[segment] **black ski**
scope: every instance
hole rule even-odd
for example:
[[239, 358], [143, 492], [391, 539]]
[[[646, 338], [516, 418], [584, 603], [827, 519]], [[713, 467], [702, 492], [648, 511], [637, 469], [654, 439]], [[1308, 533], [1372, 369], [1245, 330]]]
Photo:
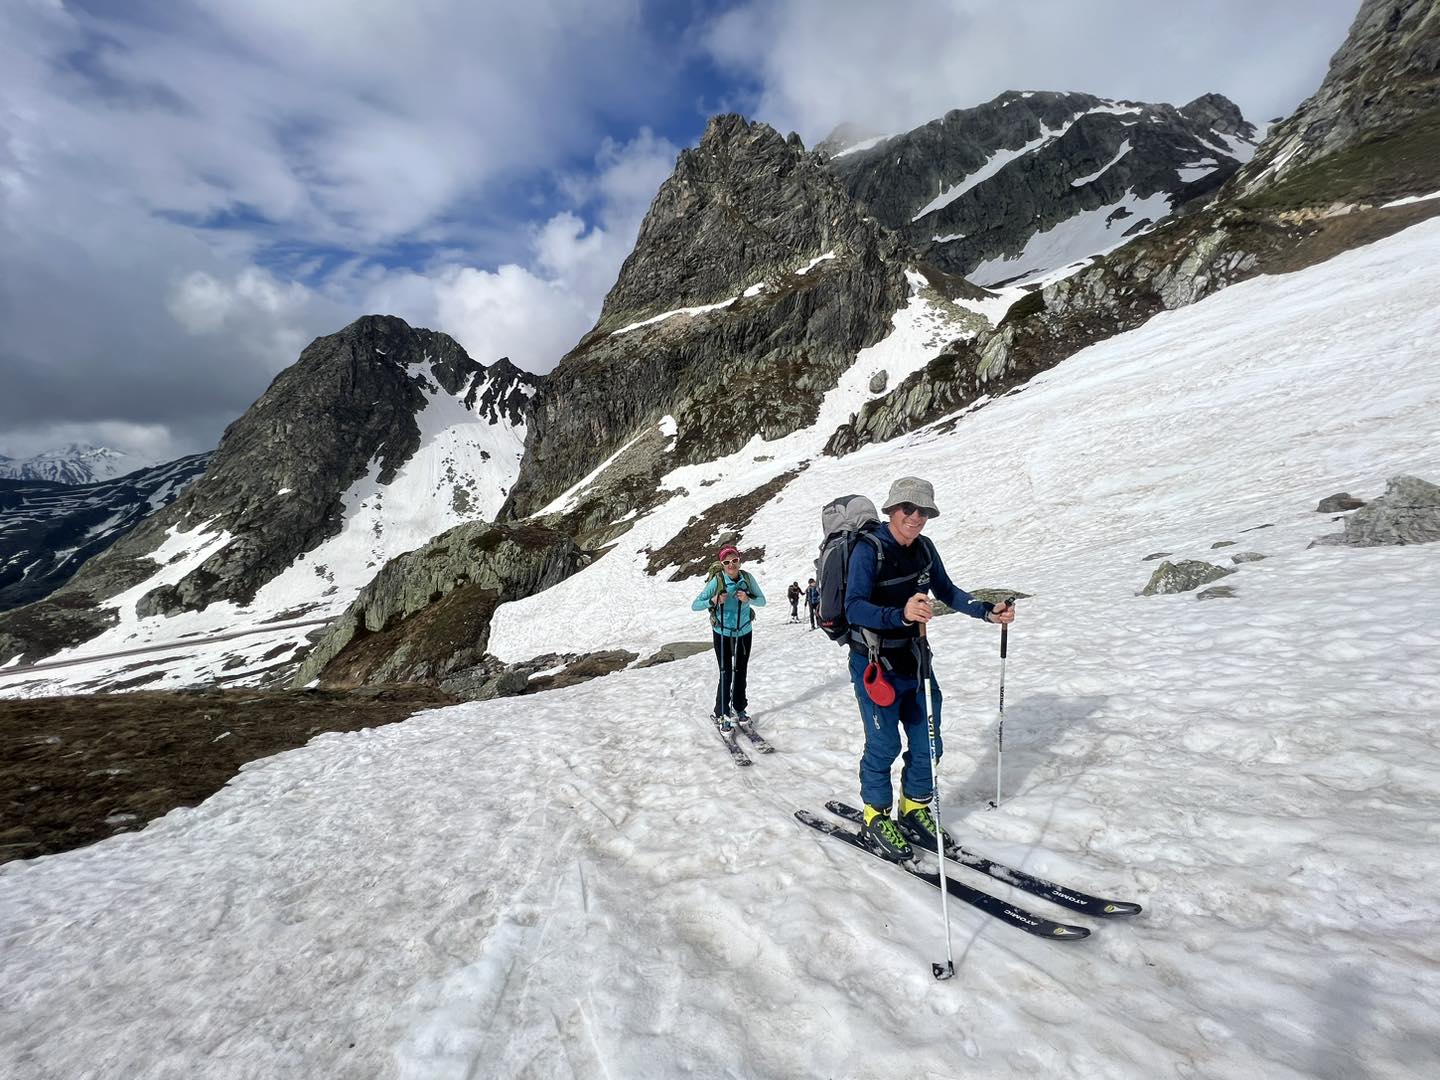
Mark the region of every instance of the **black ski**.
[[[1078, 940], [1089, 936], [1090, 930], [1084, 927], [1064, 924], [1044, 918], [947, 876], [946, 886], [950, 895], [996, 918], [1029, 934], [1054, 940]], [[936, 888], [940, 888], [940, 874], [921, 869], [912, 862], [894, 863], [872, 847], [860, 833], [835, 825], [804, 810], [797, 810], [794, 816], [804, 824], [822, 833], [829, 835], [896, 867]]]
[[775, 747], [766, 740], [753, 726], [753, 722], [741, 723], [737, 722], [736, 726], [758, 749], [758, 753], [767, 754], [774, 752]]
[[720, 721], [712, 715], [711, 720], [721, 740], [726, 747], [737, 766], [752, 766], [752, 760], [744, 750], [737, 743], [734, 730], [727, 734], [720, 727]]
[[[947, 858], [1026, 892], [1079, 913], [1104, 918], [1118, 918], [1139, 914], [1142, 909], [1139, 904], [1102, 898], [1043, 879], [986, 858], [955, 843], [952, 839], [946, 849]], [[864, 822], [861, 810], [837, 801], [826, 803], [827, 809], [843, 819], [857, 823]], [[917, 845], [919, 849], [934, 854], [932, 847]]]

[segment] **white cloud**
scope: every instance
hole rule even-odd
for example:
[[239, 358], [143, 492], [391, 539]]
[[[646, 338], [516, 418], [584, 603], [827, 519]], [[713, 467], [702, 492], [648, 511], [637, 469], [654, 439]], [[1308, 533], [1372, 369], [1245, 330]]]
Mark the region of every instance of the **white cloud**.
[[1211, 90], [1229, 95], [1253, 121], [1289, 111], [1316, 88], [1356, 12], [1356, 0], [1222, 0], [1206, 5], [1157, 5], [1147, 0], [1113, 0], [1079, 5], [1068, 0], [1041, 0], [1001, 5], [982, 0], [913, 0], [899, 7], [862, 0], [745, 0], [712, 20], [703, 40], [717, 62], [752, 79], [759, 88], [753, 104], [755, 115], [782, 130], [797, 129], [811, 146], [846, 119], [883, 134], [910, 129], [948, 111], [981, 103], [1008, 89], [1083, 91], [1102, 96], [1183, 103]]
[[528, 267], [509, 262], [492, 271], [455, 263], [436, 264], [422, 273], [371, 274], [363, 291], [365, 309], [398, 315], [415, 325], [429, 326], [452, 334], [475, 359], [489, 364], [504, 354], [524, 369], [547, 372], [593, 325], [659, 186], [671, 171], [679, 148], [647, 130], [625, 144], [606, 139], [596, 156], [596, 172], [568, 177], [565, 186], [577, 208], [587, 210], [597, 223], [591, 226], [573, 210], [562, 211], [531, 230]]
[[[0, 350], [0, 434], [124, 422], [167, 425], [185, 450], [208, 446], [307, 342], [385, 304], [414, 323], [454, 333], [483, 360], [504, 354], [547, 368], [587, 329], [639, 223], [627, 196], [646, 176], [641, 150], [675, 149], [647, 134], [596, 165], [616, 170], [604, 187], [582, 181], [569, 213], [554, 213], [554, 179], [578, 168], [627, 117], [644, 118], [675, 72], [641, 22], [641, 1], [536, 0], [523, 6], [428, 0], [403, 5], [373, 0], [267, 0], [103, 7], [24, 0], [0, 6], [0, 307], [7, 319]], [[528, 189], [546, 197], [535, 211], [522, 200]], [[399, 247], [410, 269], [385, 268]]]

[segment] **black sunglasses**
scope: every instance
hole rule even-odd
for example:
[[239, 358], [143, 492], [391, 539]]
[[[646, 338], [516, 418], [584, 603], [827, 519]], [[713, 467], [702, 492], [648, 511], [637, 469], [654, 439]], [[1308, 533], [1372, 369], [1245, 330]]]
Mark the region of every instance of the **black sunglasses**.
[[928, 508], [918, 506], [910, 502], [903, 502], [895, 506], [906, 516], [912, 516], [918, 512], [927, 520], [934, 516], [934, 512]]

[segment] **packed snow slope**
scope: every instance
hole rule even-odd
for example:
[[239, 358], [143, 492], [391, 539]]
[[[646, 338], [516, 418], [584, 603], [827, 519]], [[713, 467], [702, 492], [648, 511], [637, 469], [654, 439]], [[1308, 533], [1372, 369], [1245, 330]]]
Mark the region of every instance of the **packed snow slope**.
[[[1005, 803], [992, 812], [997, 629], [956, 615], [933, 624], [945, 700], [942, 793], [946, 823], [975, 848], [1039, 874], [1144, 903], [1145, 913], [1068, 945], [1028, 937], [960, 904], [951, 904], [957, 978], [937, 984], [929, 965], [944, 956], [937, 892], [796, 824], [793, 810], [855, 795], [861, 732], [840, 649], [769, 607], [757, 623], [751, 710], [779, 751], [737, 770], [706, 721], [714, 662], [704, 655], [555, 692], [437, 710], [383, 729], [334, 736], [251, 766], [210, 801], [90, 848], [0, 869], [0, 1071], [15, 1077], [739, 1077], [1418, 1078], [1433, 1068], [1440, 1003], [1436, 825], [1440, 787], [1440, 547], [1306, 547], [1338, 526], [1312, 508], [1341, 488], [1369, 499], [1397, 472], [1439, 475], [1440, 222], [1434, 221], [1290, 277], [1252, 280], [1087, 350], [955, 425], [813, 464], [745, 529], [767, 556], [752, 568], [773, 598], [808, 570], [822, 498], [857, 490], [879, 498], [896, 473], [932, 478], [944, 514], [927, 527], [958, 582], [1023, 590], [1006, 673]], [[624, 566], [697, 512], [692, 497], [663, 505], [591, 569], [516, 608], [499, 629], [513, 650], [641, 644], [704, 634], [687, 606], [700, 582], [666, 583]], [[1267, 556], [1238, 566], [1230, 599], [1138, 595], [1160, 550], [1220, 561], [1241, 550]], [[709, 500], [747, 489], [788, 463], [761, 448], [715, 467]]]

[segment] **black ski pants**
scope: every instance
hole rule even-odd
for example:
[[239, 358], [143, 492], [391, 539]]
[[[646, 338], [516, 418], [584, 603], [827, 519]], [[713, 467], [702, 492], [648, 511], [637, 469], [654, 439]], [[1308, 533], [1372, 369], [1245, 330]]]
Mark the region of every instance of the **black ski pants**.
[[[729, 637], [712, 630], [713, 643], [719, 667], [719, 676], [715, 702], [715, 715], [723, 715], [733, 705], [737, 713], [745, 713], [747, 708], [747, 672], [753, 635], [749, 632], [739, 637]], [[733, 701], [731, 695], [733, 667]]]

